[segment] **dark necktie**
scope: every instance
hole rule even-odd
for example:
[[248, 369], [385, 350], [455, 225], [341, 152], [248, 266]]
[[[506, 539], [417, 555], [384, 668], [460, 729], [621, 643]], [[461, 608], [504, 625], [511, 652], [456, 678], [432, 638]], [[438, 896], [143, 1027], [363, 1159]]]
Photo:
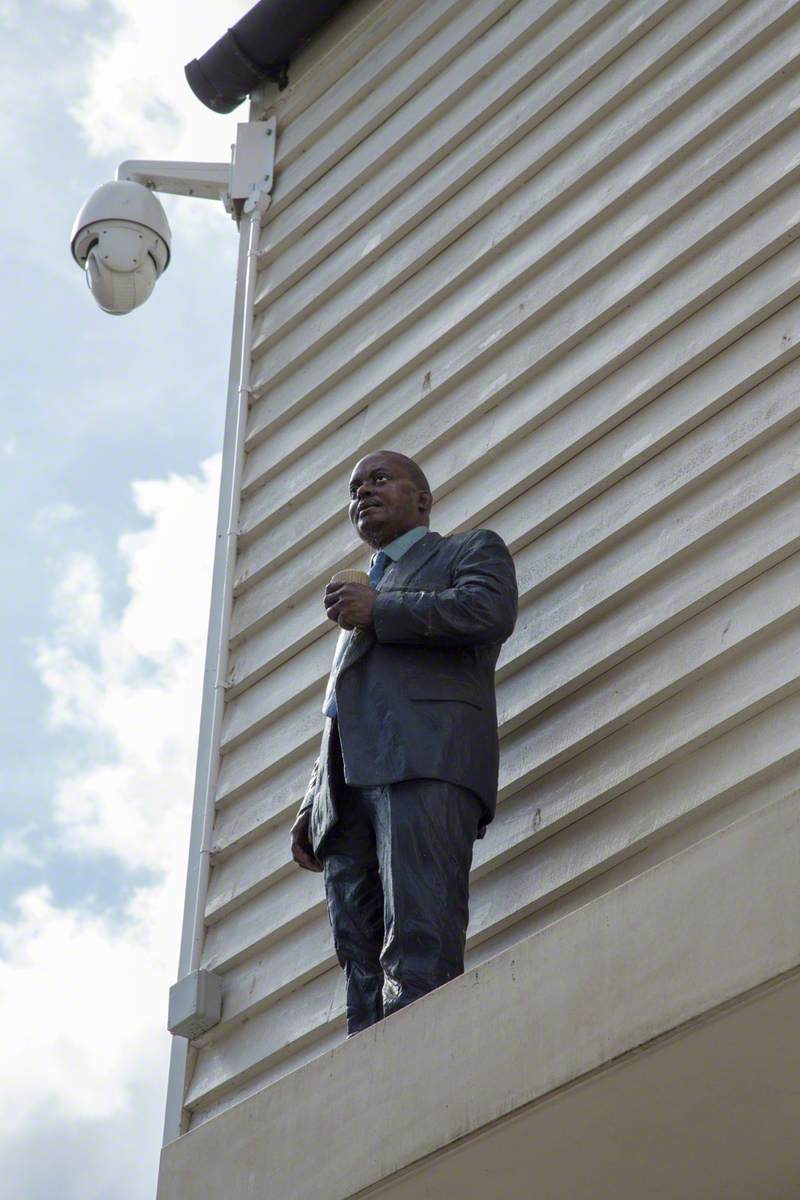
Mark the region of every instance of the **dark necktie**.
[[390, 560], [388, 555], [382, 550], [379, 550], [375, 556], [368, 573], [368, 577], [370, 585], [375, 587], [383, 575], [387, 565]]

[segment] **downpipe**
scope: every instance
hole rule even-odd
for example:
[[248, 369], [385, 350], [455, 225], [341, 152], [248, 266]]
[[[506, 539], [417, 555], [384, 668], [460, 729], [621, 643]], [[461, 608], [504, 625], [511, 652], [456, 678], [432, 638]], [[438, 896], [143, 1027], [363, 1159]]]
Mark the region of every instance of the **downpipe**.
[[[220, 762], [219, 742], [225, 699], [230, 625], [237, 549], [241, 483], [248, 412], [258, 248], [263, 213], [269, 208], [270, 194], [265, 191], [245, 205], [240, 233], [222, 469], [199, 737], [195, 788], [179, 966], [179, 979], [200, 967], [205, 930], [204, 916], [210, 875], [216, 789]], [[172, 1036], [164, 1131], [164, 1145], [186, 1132], [189, 1123], [183, 1108], [184, 1090], [196, 1053], [185, 1038]]]

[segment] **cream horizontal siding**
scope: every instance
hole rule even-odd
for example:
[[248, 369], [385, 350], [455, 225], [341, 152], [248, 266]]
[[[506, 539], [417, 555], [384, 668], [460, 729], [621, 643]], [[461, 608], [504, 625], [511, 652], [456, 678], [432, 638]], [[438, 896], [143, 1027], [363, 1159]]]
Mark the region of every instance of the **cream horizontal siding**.
[[419, 458], [435, 490], [434, 527], [444, 533], [487, 525], [513, 548], [520, 586], [520, 619], [499, 660], [500, 798], [497, 817], [474, 857], [468, 957], [476, 963], [695, 838], [796, 788], [800, 751], [800, 249], [798, 231], [800, 4], [788, 0], [587, 2], [363, 0], [345, 7], [293, 66], [289, 88], [275, 99], [278, 127], [275, 191], [260, 240], [248, 425], [203, 963], [223, 975], [223, 1021], [195, 1042], [185, 1100], [192, 1124], [202, 1122], [343, 1038], [343, 978], [336, 966], [320, 878], [294, 868], [288, 834], [320, 741], [322, 697], [335, 639], [319, 599], [331, 572], [366, 558], [346, 519], [346, 481], [354, 459], [373, 448], [394, 446]]

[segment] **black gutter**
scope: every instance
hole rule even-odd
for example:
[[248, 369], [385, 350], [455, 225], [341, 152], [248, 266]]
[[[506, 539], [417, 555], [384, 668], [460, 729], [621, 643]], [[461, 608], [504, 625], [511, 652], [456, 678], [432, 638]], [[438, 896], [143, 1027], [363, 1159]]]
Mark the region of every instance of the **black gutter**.
[[231, 113], [263, 80], [274, 80], [282, 87], [288, 82], [287, 73], [289, 62], [301, 46], [341, 7], [345, 0], [261, 0], [202, 56], [185, 66], [186, 77], [195, 95], [209, 108], [220, 113]]

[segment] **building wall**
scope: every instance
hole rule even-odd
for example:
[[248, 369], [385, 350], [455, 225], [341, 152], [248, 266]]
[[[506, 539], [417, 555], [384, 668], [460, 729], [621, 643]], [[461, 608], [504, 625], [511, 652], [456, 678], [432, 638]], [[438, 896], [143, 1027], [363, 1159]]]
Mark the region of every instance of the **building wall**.
[[468, 953], [472, 967], [717, 827], [792, 792], [800, 756], [800, 510], [796, 482], [800, 460], [800, 273], [796, 56], [800, 51], [800, 5], [786, 0], [590, 0], [379, 0], [348, 5], [292, 66], [290, 87], [270, 101], [278, 120], [276, 181], [260, 244], [249, 415], [203, 964], [224, 977], [223, 1019], [189, 1055], [186, 1107], [195, 1127], [343, 1039], [343, 980], [335, 961], [320, 878], [296, 869], [289, 856], [289, 831], [319, 744], [322, 694], [336, 636], [323, 614], [321, 592], [333, 571], [366, 562], [346, 516], [346, 485], [352, 462], [370, 449], [397, 448], [419, 459], [435, 490], [433, 527], [443, 533], [487, 525], [501, 534], [514, 552], [520, 585], [520, 620], [497, 665], [501, 763], [498, 816], [475, 854]]

